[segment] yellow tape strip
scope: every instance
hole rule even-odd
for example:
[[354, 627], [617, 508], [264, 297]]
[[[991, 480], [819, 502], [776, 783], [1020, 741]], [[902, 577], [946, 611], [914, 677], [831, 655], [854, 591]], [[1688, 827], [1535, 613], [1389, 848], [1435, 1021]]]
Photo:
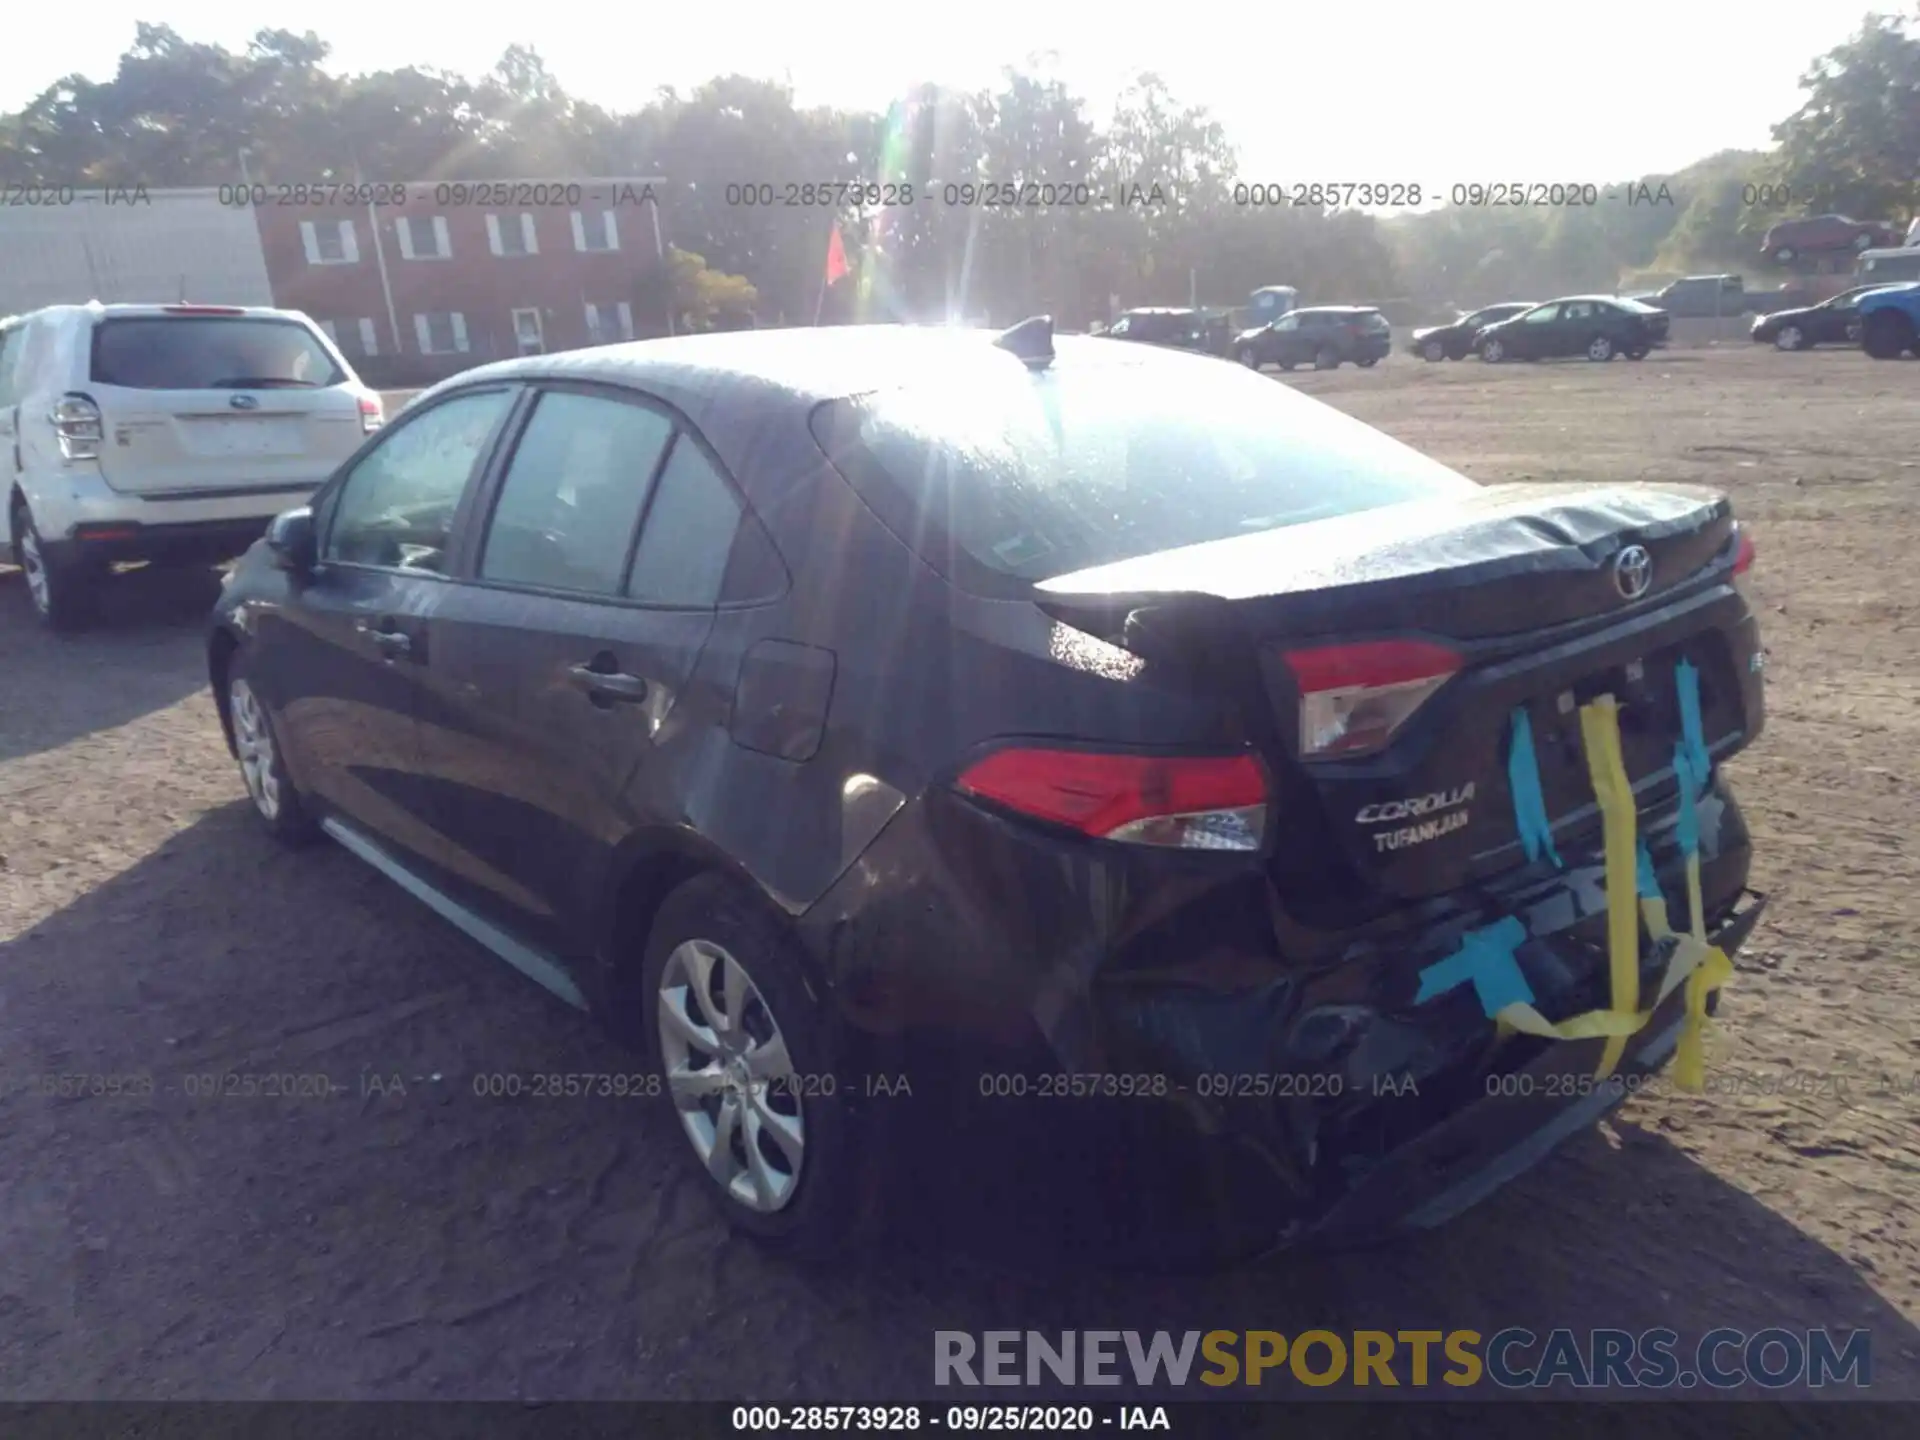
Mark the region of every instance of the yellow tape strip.
[[[1657, 1009], [1685, 982], [1685, 1017], [1675, 1060], [1675, 1081], [1680, 1089], [1697, 1092], [1704, 1087], [1704, 1038], [1706, 997], [1732, 977], [1732, 965], [1723, 952], [1705, 942], [1698, 855], [1687, 857], [1687, 879], [1692, 934], [1673, 934], [1664, 899], [1638, 897], [1635, 805], [1620, 747], [1617, 701], [1606, 695], [1581, 709], [1581, 722], [1590, 775], [1603, 818], [1611, 1006], [1553, 1023], [1528, 1004], [1508, 1005], [1496, 1016], [1497, 1031], [1563, 1040], [1606, 1039], [1595, 1074], [1602, 1079], [1617, 1068], [1628, 1038], [1643, 1029]], [[1656, 943], [1667, 941], [1674, 947], [1653, 1005], [1639, 1010], [1640, 923]]]

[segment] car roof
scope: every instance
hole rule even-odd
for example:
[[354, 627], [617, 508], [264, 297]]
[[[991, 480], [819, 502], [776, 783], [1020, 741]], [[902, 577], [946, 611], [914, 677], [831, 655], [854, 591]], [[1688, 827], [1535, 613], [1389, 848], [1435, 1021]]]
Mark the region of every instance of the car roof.
[[[1013, 358], [993, 344], [1002, 331], [959, 326], [853, 325], [845, 326], [768, 328], [645, 340], [601, 347], [505, 359], [462, 372], [434, 389], [484, 381], [569, 380], [623, 384], [646, 391], [751, 392], [766, 397], [781, 396], [806, 405], [894, 388], [919, 376], [963, 379], [972, 368], [1005, 367]], [[1069, 363], [1077, 370], [1093, 366], [1196, 363], [1186, 356], [1100, 344], [1096, 337], [1055, 334], [1056, 364]]]
[[[463, 371], [420, 394], [409, 406], [410, 411], [447, 393], [490, 383], [593, 382], [633, 390], [672, 406], [698, 428], [754, 504], [774, 504], [787, 486], [802, 479], [822, 458], [807, 423], [818, 404], [917, 383], [962, 387], [1023, 362], [994, 343], [1002, 331], [968, 327], [885, 325], [850, 325], [746, 330], [657, 339], [501, 360]], [[1147, 366], [1218, 366], [1221, 361], [1203, 354], [1144, 346], [1116, 345], [1094, 336], [1056, 334], [1054, 369], [1075, 371]]]
[[1185, 316], [1200, 313], [1188, 307], [1136, 307], [1123, 312], [1123, 316], [1128, 315], [1176, 316]]
[[111, 318], [179, 317], [200, 314], [215, 314], [241, 318], [270, 318], [309, 323], [310, 319], [303, 311], [255, 306], [233, 306], [210, 302], [103, 303], [96, 300], [80, 304], [58, 304], [43, 307], [11, 319], [24, 319], [34, 315], [59, 318], [80, 317], [95, 321]]
[[1354, 314], [1377, 313], [1378, 307], [1360, 305], [1346, 304], [1344, 305], [1326, 305], [1301, 307], [1290, 313], [1295, 314]]

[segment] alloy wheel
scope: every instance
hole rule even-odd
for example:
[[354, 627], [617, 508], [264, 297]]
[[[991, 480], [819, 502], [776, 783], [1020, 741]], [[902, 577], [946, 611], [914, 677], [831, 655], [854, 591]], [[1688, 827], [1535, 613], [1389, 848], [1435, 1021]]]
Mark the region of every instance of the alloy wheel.
[[1422, 347], [1423, 358], [1430, 362], [1439, 362], [1445, 358], [1445, 348], [1439, 341], [1428, 341]]
[[278, 818], [283, 805], [272, 733], [262, 705], [245, 678], [235, 678], [230, 687], [229, 706], [239, 763], [247, 790], [262, 816], [270, 822]]
[[787, 1043], [768, 1003], [743, 964], [717, 943], [693, 938], [677, 946], [667, 958], [659, 984], [657, 1015], [661, 1053], [668, 1089], [688, 1139], [709, 1176], [736, 1202], [755, 1212], [773, 1213], [787, 1206], [797, 1189], [805, 1156], [805, 1116]]
[[37, 535], [26, 520], [24, 512], [16, 513], [16, 525], [22, 526], [18, 531], [18, 551], [33, 607], [42, 616], [49, 615], [51, 603], [50, 590], [46, 566]]
[[1801, 348], [1802, 333], [1797, 327], [1787, 326], [1780, 331], [1776, 338], [1776, 347], [1784, 351], [1793, 351]]
[[1604, 362], [1612, 359], [1613, 349], [1611, 342], [1604, 336], [1597, 336], [1592, 340], [1587, 348], [1586, 354], [1588, 359], [1595, 362]]

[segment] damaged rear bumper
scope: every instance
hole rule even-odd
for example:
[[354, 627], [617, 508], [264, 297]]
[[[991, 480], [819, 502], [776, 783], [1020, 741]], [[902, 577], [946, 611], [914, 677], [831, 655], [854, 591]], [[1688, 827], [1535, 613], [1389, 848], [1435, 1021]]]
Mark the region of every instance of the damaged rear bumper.
[[[1072, 1100], [1076, 1118], [1105, 1111], [1149, 1184], [1170, 1162], [1241, 1192], [1275, 1245], [1441, 1223], [1515, 1176], [1635, 1092], [1673, 1057], [1685, 993], [1672, 995], [1629, 1042], [1611, 1079], [1592, 1079], [1603, 1042], [1502, 1037], [1469, 987], [1421, 1002], [1417, 977], [1469, 931], [1509, 915], [1523, 922], [1528, 939], [1516, 953], [1543, 1013], [1555, 1020], [1607, 1005], [1605, 874], [1599, 850], [1564, 846], [1566, 868], [1529, 867], [1344, 933], [1309, 932], [1290, 922], [1266, 873], [1212, 857], [1135, 857], [1047, 839], [946, 798], [909, 807], [800, 927], [848, 1029], [886, 1041], [887, 1065], [938, 1074], [927, 1093], [974, 1105], [997, 1094], [1005, 1118], [1008, 1071], [1054, 1082], [1012, 1092], [1049, 1106], [1062, 1076], [1089, 1077], [1088, 1099]], [[1702, 890], [1708, 939], [1731, 957], [1747, 939], [1765, 902], [1747, 889], [1750, 839], [1733, 795], [1717, 780], [1700, 811]], [[1643, 815], [1643, 835], [1677, 929], [1686, 927], [1683, 863], [1671, 821]], [[1642, 958], [1641, 994], [1656, 993], [1665, 959], [1650, 946]]]

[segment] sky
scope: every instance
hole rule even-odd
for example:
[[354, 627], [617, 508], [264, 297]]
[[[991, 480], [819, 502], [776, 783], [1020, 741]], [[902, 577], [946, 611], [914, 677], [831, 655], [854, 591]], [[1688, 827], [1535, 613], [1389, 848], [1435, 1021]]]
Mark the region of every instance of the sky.
[[477, 76], [515, 42], [532, 45], [570, 93], [615, 109], [638, 109], [661, 85], [685, 89], [728, 70], [789, 80], [801, 102], [880, 108], [907, 86], [924, 79], [971, 87], [992, 83], [1002, 67], [1038, 56], [1103, 118], [1126, 81], [1145, 68], [1158, 72], [1181, 98], [1209, 106], [1237, 146], [1246, 183], [1422, 184], [1428, 191], [1473, 182], [1600, 183], [1676, 169], [1723, 148], [1766, 146], [1771, 125], [1799, 106], [1798, 81], [1812, 60], [1856, 31], [1871, 0], [1796, 0], [1764, 14], [1706, 4], [1619, 0], [1587, 10], [1529, 0], [1456, 0], [1450, 4], [1379, 0], [1317, 6], [1190, 1], [1166, 8], [1070, 0], [970, 0], [958, 6], [757, 0], [619, 8], [606, 0], [459, 7], [367, 0], [244, 5], [198, 0], [89, 0], [86, 25], [11, 26], [0, 56], [0, 110], [13, 111], [65, 73], [108, 79], [141, 19], [169, 24], [186, 38], [239, 48], [260, 27], [312, 30], [334, 47], [329, 67], [346, 73], [420, 64]]

